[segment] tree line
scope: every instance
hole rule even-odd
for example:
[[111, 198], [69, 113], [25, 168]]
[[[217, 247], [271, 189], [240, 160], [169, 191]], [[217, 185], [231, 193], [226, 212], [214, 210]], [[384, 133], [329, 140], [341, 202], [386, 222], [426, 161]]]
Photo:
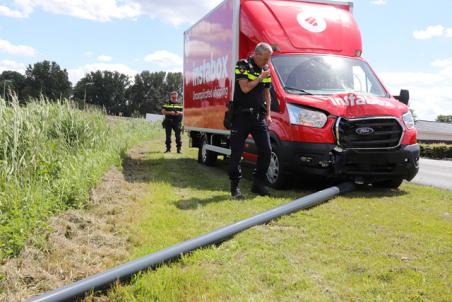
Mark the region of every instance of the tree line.
[[439, 115], [438, 117], [437, 115], [436, 121], [439, 122], [452, 123], [452, 115]]
[[[129, 76], [118, 72], [104, 71], [94, 71], [87, 74], [74, 85], [69, 81], [67, 69], [63, 69], [55, 62], [45, 60], [28, 66], [24, 75], [14, 71], [3, 71], [0, 75], [0, 89], [2, 89], [2, 97], [8, 101], [12, 93], [16, 95], [22, 105], [29, 100], [44, 97], [50, 100], [71, 99], [83, 106], [89, 104], [99, 106], [105, 109], [107, 113], [113, 115], [138, 116], [147, 113], [159, 113], [164, 102], [168, 100], [170, 91], [176, 90], [182, 96], [183, 77], [181, 72], [174, 73], [162, 71], [158, 72], [144, 71], [136, 75], [132, 82]], [[435, 121], [452, 123], [452, 115], [439, 115]], [[417, 115], [412, 111], [415, 117]]]
[[170, 91], [176, 90], [181, 96], [183, 81], [181, 72], [154, 72], [144, 71], [134, 76], [133, 80], [128, 76], [119, 72], [105, 71], [95, 71], [88, 73], [73, 86], [69, 80], [67, 70], [62, 68], [55, 62], [45, 60], [28, 66], [24, 75], [15, 71], [4, 71], [0, 74], [1, 96], [8, 101], [12, 95], [16, 95], [22, 105], [30, 100], [42, 97], [52, 101], [63, 99], [71, 99], [83, 106], [91, 104], [105, 108], [106, 112], [111, 115], [138, 116], [148, 113], [159, 113], [164, 102], [168, 101]]

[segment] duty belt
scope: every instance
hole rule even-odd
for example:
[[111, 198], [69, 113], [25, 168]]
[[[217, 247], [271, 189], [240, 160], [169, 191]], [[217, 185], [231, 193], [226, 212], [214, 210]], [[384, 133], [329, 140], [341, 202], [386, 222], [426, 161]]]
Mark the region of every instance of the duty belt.
[[239, 112], [244, 113], [250, 114], [254, 116], [258, 119], [263, 116], [263, 112], [260, 110], [255, 109], [257, 108], [249, 107], [250, 108], [243, 107], [239, 107]]

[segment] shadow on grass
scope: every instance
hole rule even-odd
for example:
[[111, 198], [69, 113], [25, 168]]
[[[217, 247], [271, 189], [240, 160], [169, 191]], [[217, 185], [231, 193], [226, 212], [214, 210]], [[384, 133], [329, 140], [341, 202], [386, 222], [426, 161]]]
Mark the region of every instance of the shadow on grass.
[[[141, 182], [140, 183], [158, 182], [167, 183], [177, 188], [186, 188], [198, 190], [204, 190], [220, 192], [225, 194], [215, 195], [205, 199], [201, 198], [192, 198], [175, 202], [175, 206], [183, 210], [195, 209], [211, 203], [217, 203], [229, 200], [229, 181], [227, 173], [228, 164], [227, 160], [218, 160], [216, 167], [209, 167], [199, 164], [196, 160], [185, 155], [177, 155], [173, 154], [169, 156], [164, 155], [160, 152], [153, 151], [148, 153], [153, 158], [136, 159], [124, 154], [123, 161], [123, 173], [126, 180], [131, 183]], [[339, 182], [326, 181], [322, 179], [309, 178], [298, 176], [291, 178], [288, 187], [289, 190], [272, 190], [273, 197], [296, 198], [339, 184]], [[379, 189], [368, 186], [359, 186], [357, 191], [346, 194], [347, 198], [371, 198], [394, 197], [406, 195], [408, 192], [402, 189]], [[242, 192], [248, 197], [253, 198], [254, 194], [248, 192], [252, 178], [253, 165], [244, 163], [242, 166], [243, 179], [241, 183]]]
[[190, 188], [204, 190], [218, 190], [222, 191], [227, 188], [228, 180], [226, 171], [220, 164], [220, 167], [208, 167], [200, 165], [193, 159], [184, 157], [174, 158], [163, 158], [140, 159], [136, 159], [126, 156], [123, 160], [123, 173], [126, 180], [131, 183], [165, 182], [179, 188]]
[[[127, 181], [131, 183], [140, 182], [147, 183], [153, 181], [158, 181], [167, 182], [174, 186], [181, 188], [191, 188], [205, 190], [217, 190], [229, 192], [229, 179], [227, 173], [228, 161], [218, 159], [216, 167], [209, 167], [199, 164], [195, 159], [187, 157], [167, 157], [161, 152], [152, 151], [147, 154], [151, 155], [160, 154], [161, 158], [140, 159], [136, 159], [124, 154], [122, 163], [124, 176]], [[325, 189], [329, 184], [319, 182], [315, 182], [300, 178], [292, 178], [288, 189], [296, 191], [309, 191]], [[246, 163], [242, 163], [242, 170], [243, 178], [240, 185], [244, 185], [247, 181], [252, 181], [252, 174], [254, 167]]]
[[357, 191], [352, 192], [347, 194], [347, 198], [353, 199], [354, 198], [373, 198], [394, 197], [398, 197], [403, 196], [409, 194], [409, 192], [408, 192], [402, 188], [396, 189], [392, 189], [376, 188], [369, 186], [359, 186]]
[[230, 199], [229, 195], [223, 195], [225, 194], [221, 195], [215, 195], [209, 198], [191, 198], [174, 202], [174, 204], [178, 209], [185, 210], [192, 210], [196, 209], [200, 207], [203, 207], [211, 203], [217, 203], [226, 201], [230, 200]]

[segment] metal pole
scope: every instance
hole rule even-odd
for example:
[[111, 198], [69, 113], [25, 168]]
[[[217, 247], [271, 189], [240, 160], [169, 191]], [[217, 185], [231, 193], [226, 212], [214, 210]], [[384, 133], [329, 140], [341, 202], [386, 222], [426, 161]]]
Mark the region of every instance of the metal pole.
[[30, 299], [29, 302], [41, 302], [70, 301], [75, 299], [92, 290], [104, 289], [118, 280], [123, 280], [140, 271], [150, 268], [154, 268], [163, 263], [169, 260], [177, 258], [184, 254], [205, 246], [225, 241], [236, 234], [254, 226], [268, 222], [281, 216], [290, 214], [299, 210], [310, 208], [322, 203], [330, 199], [339, 194], [350, 192], [355, 189], [355, 185], [349, 181], [320, 191], [298, 199], [289, 203], [249, 218], [218, 229], [190, 240], [179, 243], [146, 256], [92, 276], [61, 288]]

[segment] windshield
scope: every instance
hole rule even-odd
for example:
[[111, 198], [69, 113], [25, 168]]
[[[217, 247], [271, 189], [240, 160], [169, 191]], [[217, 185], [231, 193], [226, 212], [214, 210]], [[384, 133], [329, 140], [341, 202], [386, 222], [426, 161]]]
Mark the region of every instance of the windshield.
[[358, 93], [364, 95], [369, 95], [383, 97], [387, 96], [385, 90], [367, 64], [361, 60], [330, 55], [281, 55], [272, 57], [272, 63], [278, 75], [280, 80], [286, 91], [292, 94], [313, 94], [328, 95], [342, 93]]

